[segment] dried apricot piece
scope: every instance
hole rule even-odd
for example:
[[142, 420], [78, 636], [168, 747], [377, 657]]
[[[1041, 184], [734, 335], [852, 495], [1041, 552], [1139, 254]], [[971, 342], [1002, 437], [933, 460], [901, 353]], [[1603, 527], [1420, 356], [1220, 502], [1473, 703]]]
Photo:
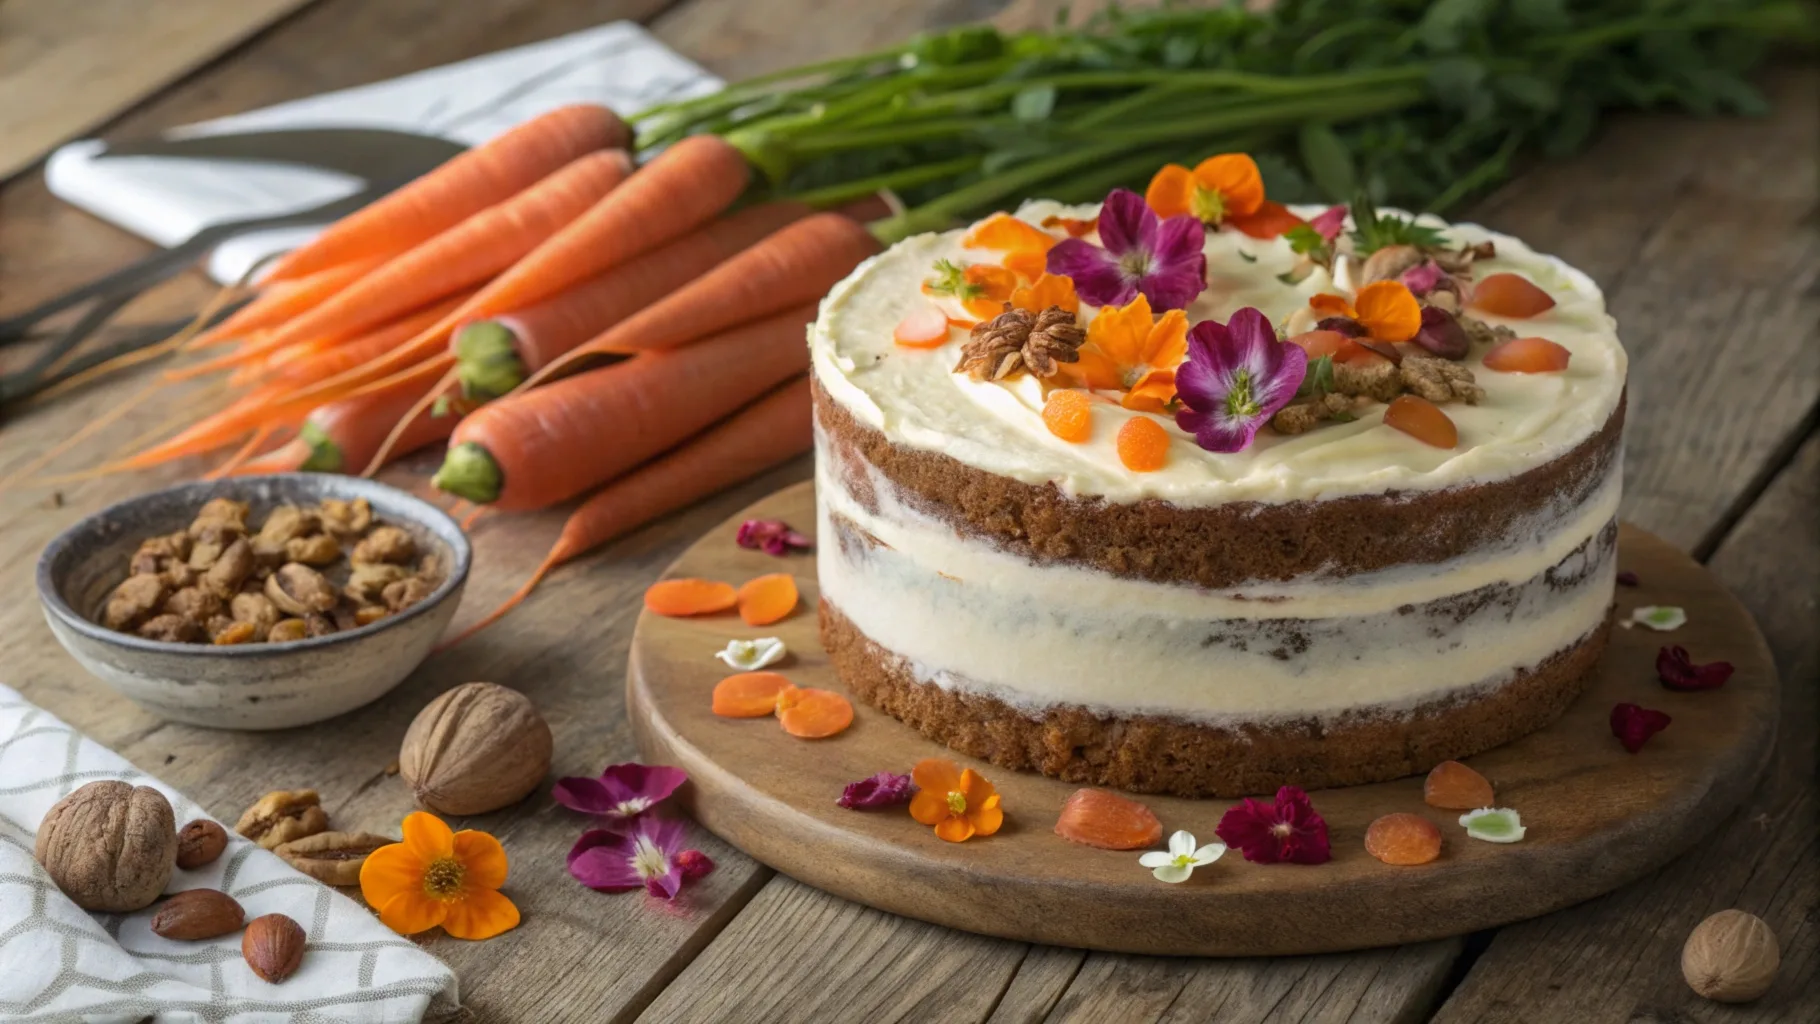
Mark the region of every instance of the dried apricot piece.
[[1140, 415], [1130, 418], [1120, 429], [1117, 436], [1117, 449], [1120, 458], [1125, 467], [1135, 472], [1150, 472], [1160, 469], [1166, 462], [1170, 439], [1166, 431], [1154, 420], [1147, 416]]
[[1524, 277], [1511, 273], [1495, 273], [1474, 284], [1469, 306], [1496, 316], [1521, 319], [1536, 316], [1554, 307], [1557, 303], [1548, 293]]
[[798, 605], [798, 592], [793, 576], [787, 573], [775, 573], [758, 577], [744, 583], [737, 591], [736, 598], [740, 615], [748, 625], [761, 626], [777, 622], [791, 613]]
[[1567, 369], [1571, 356], [1570, 351], [1557, 343], [1538, 337], [1522, 337], [1499, 343], [1488, 350], [1484, 358], [1484, 364], [1487, 369], [1502, 372], [1532, 373], [1551, 372]]
[[1403, 866], [1426, 864], [1439, 856], [1443, 838], [1438, 827], [1420, 815], [1399, 812], [1382, 816], [1371, 823], [1366, 832], [1365, 845], [1367, 852], [1384, 863]]
[[712, 709], [714, 714], [725, 717], [747, 718], [768, 716], [776, 713], [784, 695], [796, 689], [787, 678], [777, 672], [757, 671], [729, 676], [716, 685], [712, 694]]
[[1404, 394], [1392, 401], [1384, 414], [1384, 423], [1408, 434], [1422, 442], [1438, 448], [1451, 449], [1458, 445], [1457, 428], [1445, 412], [1431, 402], [1413, 394]]
[[1054, 830], [1057, 834], [1070, 841], [1104, 849], [1129, 850], [1155, 846], [1162, 838], [1162, 826], [1153, 812], [1143, 804], [1101, 789], [1079, 789], [1065, 802]]
[[1051, 392], [1046, 401], [1042, 414], [1043, 419], [1050, 432], [1059, 438], [1072, 443], [1086, 442], [1091, 433], [1092, 400], [1082, 391], [1070, 389], [1059, 389]]
[[1440, 763], [1431, 770], [1424, 783], [1424, 798], [1426, 803], [1437, 808], [1457, 810], [1469, 810], [1494, 806], [1494, 788], [1482, 774], [1460, 762], [1451, 760]]
[[643, 598], [647, 609], [659, 615], [678, 617], [718, 612], [734, 607], [738, 599], [736, 589], [724, 582], [693, 578], [663, 580], [648, 588]]
[[832, 736], [846, 729], [853, 722], [854, 712], [849, 701], [840, 694], [820, 689], [793, 689], [779, 695], [776, 713], [784, 730], [793, 736], [806, 739], [817, 739]]

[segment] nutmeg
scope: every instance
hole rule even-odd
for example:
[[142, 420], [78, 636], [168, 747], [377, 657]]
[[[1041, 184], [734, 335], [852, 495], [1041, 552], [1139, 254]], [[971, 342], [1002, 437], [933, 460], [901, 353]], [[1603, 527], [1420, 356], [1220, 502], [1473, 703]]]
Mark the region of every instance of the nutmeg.
[[174, 870], [177, 846], [173, 809], [159, 791], [111, 779], [86, 784], [57, 803], [41, 820], [33, 855], [67, 897], [84, 909], [106, 912], [132, 912], [150, 905], [168, 884]]
[[1779, 966], [1779, 945], [1773, 930], [1758, 916], [1736, 909], [1728, 909], [1713, 914], [1696, 926], [1689, 935], [1682, 954], [1682, 970], [1687, 983], [1699, 994], [1714, 1001], [1730, 1003], [1749, 1002], [1762, 996], [1773, 985]]
[[517, 802], [535, 789], [549, 771], [553, 744], [549, 727], [527, 698], [516, 691], [489, 682], [476, 682], [460, 685], [434, 700], [417, 715], [405, 735], [399, 759], [400, 771], [420, 806], [447, 814], [462, 815], [485, 813]]

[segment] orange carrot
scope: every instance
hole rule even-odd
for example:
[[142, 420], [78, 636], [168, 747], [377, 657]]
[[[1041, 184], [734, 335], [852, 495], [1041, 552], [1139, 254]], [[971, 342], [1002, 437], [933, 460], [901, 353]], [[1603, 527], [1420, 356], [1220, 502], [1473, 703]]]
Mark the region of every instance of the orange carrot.
[[422, 242], [470, 216], [510, 198], [571, 161], [596, 150], [624, 147], [630, 141], [631, 131], [611, 110], [595, 104], [575, 104], [554, 109], [450, 160], [407, 185], [332, 224], [317, 238], [280, 259], [266, 276], [268, 282], [285, 281], [351, 260], [393, 256]]
[[815, 317], [814, 307], [806, 305], [676, 352], [651, 353], [487, 404], [464, 418], [451, 439], [450, 452], [432, 483], [445, 491], [508, 511], [546, 508], [599, 485], [677, 443], [807, 366], [806, 325]]
[[[409, 381], [387, 389], [318, 406], [307, 415], [294, 439], [277, 449], [241, 465], [236, 474], [312, 471], [354, 473], [366, 466], [401, 415], [428, 391], [433, 381]], [[395, 459], [447, 438], [460, 419], [454, 415], [420, 417], [395, 443], [390, 454]]]
[[574, 509], [555, 545], [529, 580], [496, 609], [439, 648], [444, 649], [465, 640], [507, 614], [523, 601], [552, 569], [653, 520], [748, 479], [811, 448], [812, 441], [810, 389], [807, 377], [799, 377], [691, 440], [600, 489]]
[[526, 383], [530, 387], [573, 368], [589, 357], [678, 347], [727, 328], [800, 303], [817, 300], [863, 260], [877, 252], [879, 244], [861, 225], [837, 214], [821, 213], [791, 224], [705, 274], [663, 300], [648, 307], [534, 373]]
[[321, 382], [297, 396], [301, 398], [347, 386], [365, 384], [417, 362], [446, 345], [453, 330], [464, 323], [520, 309], [559, 294], [582, 281], [695, 229], [723, 211], [744, 189], [750, 173], [739, 151], [715, 136], [693, 136], [676, 143], [590, 209], [492, 281], [460, 309], [382, 359]]
[[508, 199], [485, 209], [391, 259], [325, 301], [291, 318], [259, 344], [267, 350], [314, 338], [338, 340], [387, 323], [409, 311], [462, 289], [488, 281], [543, 243], [625, 180], [631, 174], [631, 163], [623, 150], [602, 150], [582, 156]]
[[465, 325], [450, 342], [458, 357], [463, 396], [472, 399], [496, 398], [519, 386], [525, 377], [587, 340], [669, 294], [777, 230], [811, 213], [807, 205], [780, 201], [751, 207], [715, 222], [636, 259], [605, 271], [537, 304]]
[[260, 296], [215, 326], [196, 335], [183, 347], [193, 349], [246, 338], [255, 332], [271, 328], [329, 298], [381, 264], [383, 260], [375, 258], [353, 261], [326, 268], [314, 274], [265, 289]]
[[371, 360], [411, 338], [455, 309], [473, 293], [472, 288], [434, 303], [391, 323], [339, 344], [303, 343], [296, 358], [279, 361], [275, 355], [269, 378], [300, 386], [324, 379]]

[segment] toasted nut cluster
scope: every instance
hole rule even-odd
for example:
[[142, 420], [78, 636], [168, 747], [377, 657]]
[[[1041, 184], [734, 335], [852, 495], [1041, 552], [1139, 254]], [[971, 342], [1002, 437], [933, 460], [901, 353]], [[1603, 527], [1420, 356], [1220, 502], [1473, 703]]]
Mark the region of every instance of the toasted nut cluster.
[[143, 541], [130, 560], [127, 577], [109, 597], [100, 619], [107, 628], [155, 640], [222, 645], [285, 642], [326, 635], [370, 624], [428, 598], [442, 580], [442, 568], [433, 554], [422, 554], [412, 533], [377, 519], [367, 501], [326, 499], [315, 507], [280, 506], [255, 530], [249, 525], [249, 504], [224, 497], [208, 501], [185, 529]]

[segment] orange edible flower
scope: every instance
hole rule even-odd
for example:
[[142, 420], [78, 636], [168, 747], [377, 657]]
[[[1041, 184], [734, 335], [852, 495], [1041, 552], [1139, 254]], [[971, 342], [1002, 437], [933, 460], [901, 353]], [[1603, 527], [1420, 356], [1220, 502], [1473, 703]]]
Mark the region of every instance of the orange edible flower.
[[508, 862], [500, 842], [489, 834], [472, 830], [453, 832], [441, 819], [419, 810], [403, 819], [403, 841], [374, 851], [362, 865], [359, 879], [363, 897], [377, 911], [382, 922], [400, 934], [412, 935], [440, 925], [451, 937], [476, 940], [493, 937], [517, 926], [521, 917], [515, 905], [497, 891], [507, 878]]
[[1012, 307], [1039, 313], [1051, 306], [1058, 306], [1070, 312], [1078, 312], [1080, 303], [1072, 279], [1065, 276], [1043, 273], [1031, 285], [1019, 287], [1008, 297]]
[[1282, 203], [1266, 200], [1255, 213], [1247, 215], [1236, 215], [1229, 217], [1227, 223], [1248, 236], [1260, 239], [1274, 239], [1307, 222], [1292, 212]]
[[1185, 310], [1168, 310], [1160, 319], [1154, 318], [1147, 298], [1140, 293], [1126, 307], [1103, 307], [1088, 326], [1086, 341], [1079, 349], [1079, 361], [1063, 365], [1064, 372], [1092, 389], [1125, 391], [1121, 404], [1128, 409], [1159, 412], [1175, 397], [1175, 369], [1185, 359], [1188, 326]]
[[1044, 274], [1048, 250], [1057, 243], [1054, 237], [1022, 220], [1004, 213], [996, 213], [972, 227], [963, 238], [962, 246], [1006, 252], [1003, 265], [1025, 280], [1035, 281]]
[[1201, 161], [1192, 171], [1180, 164], [1167, 164], [1152, 178], [1145, 195], [1146, 202], [1159, 217], [1192, 215], [1206, 224], [1216, 226], [1258, 213], [1265, 203], [1264, 185], [1256, 162], [1247, 154], [1220, 154]]
[[1083, 219], [1064, 217], [1057, 215], [1051, 215], [1042, 221], [1043, 228], [1061, 228], [1071, 237], [1079, 238], [1096, 231], [1098, 226], [1098, 217]]
[[1421, 328], [1421, 308], [1410, 289], [1399, 281], [1380, 281], [1366, 285], [1358, 291], [1351, 302], [1338, 295], [1323, 293], [1312, 296], [1309, 301], [1310, 306], [1324, 317], [1345, 317], [1358, 323], [1375, 339], [1387, 342], [1409, 341]]
[[940, 758], [929, 758], [921, 761], [913, 768], [912, 777], [919, 790], [910, 803], [910, 814], [917, 822], [933, 827], [937, 837], [949, 842], [962, 842], [976, 835], [988, 837], [1000, 829], [1004, 817], [998, 793], [991, 783], [971, 769], [962, 769], [952, 761]]

